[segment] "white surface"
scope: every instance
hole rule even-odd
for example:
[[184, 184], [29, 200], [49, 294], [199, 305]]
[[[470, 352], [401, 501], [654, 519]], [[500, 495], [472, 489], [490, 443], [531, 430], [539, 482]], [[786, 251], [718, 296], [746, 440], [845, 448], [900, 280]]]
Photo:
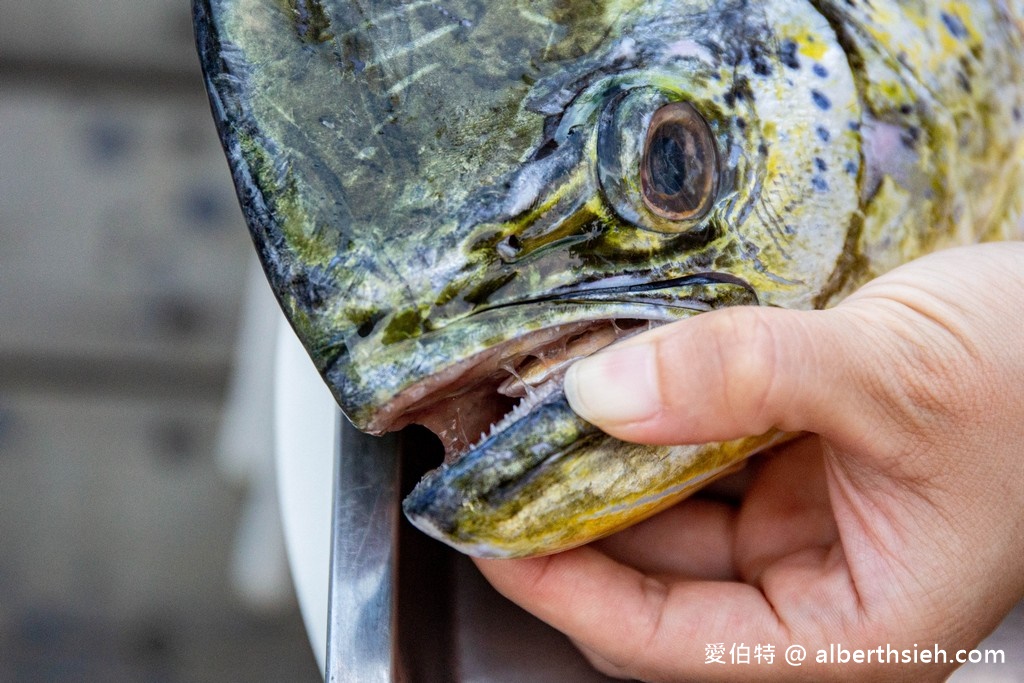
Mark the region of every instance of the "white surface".
[[232, 377], [225, 403], [216, 452], [218, 465], [225, 477], [246, 492], [230, 568], [232, 583], [236, 591], [249, 607], [267, 613], [284, 611], [292, 606], [293, 586], [287, 562], [276, 484], [274, 456], [275, 451], [272, 396], [274, 387], [275, 339], [282, 314], [254, 252], [250, 258]]
[[326, 650], [331, 504], [336, 419], [338, 414], [335, 401], [290, 327], [282, 317], [278, 330], [275, 368], [274, 417], [278, 488], [288, 557], [302, 614], [320, 670], [324, 670]]

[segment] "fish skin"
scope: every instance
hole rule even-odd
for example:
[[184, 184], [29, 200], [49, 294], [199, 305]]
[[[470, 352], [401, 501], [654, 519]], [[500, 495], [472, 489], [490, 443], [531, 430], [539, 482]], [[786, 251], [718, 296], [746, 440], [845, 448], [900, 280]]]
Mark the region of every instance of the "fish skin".
[[[859, 285], [925, 252], [982, 239], [1020, 238], [1024, 210], [1024, 10], [1018, 2], [731, 0], [491, 3], [469, 0], [442, 3], [321, 0], [195, 0], [197, 40], [215, 117], [256, 247], [283, 309], [350, 421], [371, 433], [399, 426], [395, 398], [413, 395], [427, 378], [441, 376], [529, 335], [598, 320], [644, 320], [658, 325], [726, 305], [758, 304], [803, 309], [833, 305]], [[578, 419], [558, 391], [527, 416], [426, 477], [404, 504], [408, 517], [425, 531], [468, 553], [504, 557], [555, 552], [600, 537], [660, 510], [780, 437], [774, 434], [726, 444], [656, 448], [620, 443]], [[635, 171], [649, 116], [670, 101], [688, 101], [709, 122], [722, 164], [716, 201], [708, 217], [680, 225], [653, 215], [640, 202]]]

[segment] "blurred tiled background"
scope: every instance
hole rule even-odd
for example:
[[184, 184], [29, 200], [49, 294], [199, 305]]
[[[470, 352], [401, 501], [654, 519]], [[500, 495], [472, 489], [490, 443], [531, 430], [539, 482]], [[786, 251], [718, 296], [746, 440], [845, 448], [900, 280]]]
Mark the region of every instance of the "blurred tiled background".
[[95, 0], [71, 2], [0, 0], [0, 681], [315, 681], [320, 679], [294, 600], [258, 608], [237, 597], [227, 571], [246, 489], [224, 477], [215, 457], [216, 434], [230, 374], [241, 297], [251, 250], [205, 99], [192, 40], [188, 0]]
[[[188, 0], [94, 0], [74, 2], [0, 0], [0, 681], [316, 681], [320, 679], [293, 600], [258, 610], [236, 596], [227, 571], [245, 490], [226, 478], [215, 457], [215, 440], [232, 365], [232, 353], [250, 248], [211, 121], [194, 57]], [[1019, 607], [986, 645], [1005, 648], [1014, 665], [964, 668], [955, 678], [964, 681], [1024, 681], [1024, 610]], [[531, 641], [501, 639], [496, 649], [515, 661]]]

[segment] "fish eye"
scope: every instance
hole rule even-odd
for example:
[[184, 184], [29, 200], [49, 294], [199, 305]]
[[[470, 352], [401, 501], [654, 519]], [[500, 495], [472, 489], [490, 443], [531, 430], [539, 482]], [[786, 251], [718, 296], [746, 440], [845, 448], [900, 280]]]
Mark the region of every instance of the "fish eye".
[[694, 220], [703, 217], [711, 208], [717, 191], [718, 175], [718, 156], [713, 134], [705, 119], [687, 102], [674, 102], [663, 106], [655, 112], [648, 128], [640, 165], [640, 177], [643, 201], [648, 209], [658, 216], [673, 221]]

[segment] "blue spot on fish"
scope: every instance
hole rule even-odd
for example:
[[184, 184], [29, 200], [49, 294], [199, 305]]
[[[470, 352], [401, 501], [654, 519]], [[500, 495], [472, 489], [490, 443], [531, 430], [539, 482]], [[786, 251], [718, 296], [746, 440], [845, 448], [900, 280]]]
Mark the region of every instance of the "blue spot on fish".
[[832, 104], [829, 98], [818, 90], [811, 90], [811, 96], [813, 101], [816, 106], [823, 110], [827, 110], [831, 108]]
[[800, 64], [797, 54], [798, 46], [794, 40], [787, 39], [782, 42], [779, 48], [778, 54], [780, 59], [785, 66], [791, 69], [800, 69]]
[[845, 165], [844, 170], [850, 175], [856, 175], [858, 171], [858, 167], [856, 163], [852, 161], [848, 161]]
[[823, 65], [819, 63], [815, 63], [812, 69], [813, 73], [818, 76], [822, 78], [826, 78], [829, 72]]
[[820, 176], [814, 176], [811, 182], [814, 189], [820, 192], [826, 192], [829, 188], [828, 184], [826, 180]]
[[831, 138], [831, 133], [825, 128], [821, 126], [816, 128], [816, 133], [819, 138], [824, 142], [830, 142]]
[[941, 15], [941, 19], [952, 36], [958, 39], [968, 38], [969, 34], [961, 19], [957, 16], [942, 11]]
[[815, 157], [814, 162], [816, 167], [819, 171], [823, 172], [827, 171], [827, 164], [823, 159], [819, 157]]

